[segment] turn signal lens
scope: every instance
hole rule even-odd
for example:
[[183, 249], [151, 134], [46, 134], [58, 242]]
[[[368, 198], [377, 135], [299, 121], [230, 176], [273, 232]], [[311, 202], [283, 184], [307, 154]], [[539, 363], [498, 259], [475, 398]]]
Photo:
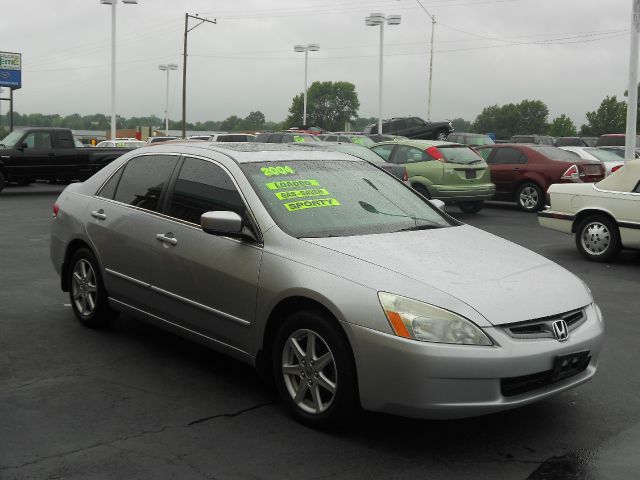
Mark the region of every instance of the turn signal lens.
[[578, 168], [575, 164], [574, 164], [565, 171], [561, 178], [564, 179], [579, 179], [580, 175]]
[[53, 217], [56, 218], [57, 218], [59, 210], [59, 205], [56, 203], [54, 203], [53, 206]]
[[444, 162], [445, 160], [443, 155], [437, 147], [433, 146], [431, 146], [425, 150], [425, 154], [426, 153], [434, 159], [440, 161]]
[[403, 172], [403, 176], [402, 179], [404, 182], [408, 181], [408, 174], [406, 168], [405, 168]]

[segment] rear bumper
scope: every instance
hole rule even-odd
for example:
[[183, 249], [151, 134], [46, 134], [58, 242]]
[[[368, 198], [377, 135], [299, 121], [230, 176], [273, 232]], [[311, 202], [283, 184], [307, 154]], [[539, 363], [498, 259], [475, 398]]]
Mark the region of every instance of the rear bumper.
[[572, 235], [573, 222], [576, 216], [547, 209], [538, 213], [538, 220], [540, 226], [548, 228]]
[[484, 201], [491, 200], [495, 194], [495, 186], [492, 182], [488, 184], [470, 185], [430, 185], [428, 188], [433, 198], [442, 200], [446, 203], [451, 203], [471, 201]]

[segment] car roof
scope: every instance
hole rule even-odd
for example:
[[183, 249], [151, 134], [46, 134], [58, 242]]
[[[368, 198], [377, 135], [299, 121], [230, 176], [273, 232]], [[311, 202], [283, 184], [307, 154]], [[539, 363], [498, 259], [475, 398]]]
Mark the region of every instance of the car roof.
[[419, 148], [433, 146], [448, 146], [453, 145], [457, 146], [468, 147], [468, 146], [456, 142], [452, 142], [433, 140], [421, 140], [407, 139], [409, 140], [397, 139], [399, 140], [386, 141], [377, 143], [376, 146], [385, 144], [398, 145], [406, 145], [413, 146]]
[[280, 161], [301, 160], [332, 160], [365, 161], [350, 155], [333, 150], [317, 148], [298, 143], [294, 144], [288, 143], [230, 142], [222, 144], [214, 142], [182, 142], [166, 143], [151, 147], [146, 147], [136, 150], [138, 154], [147, 152], [152, 153], [164, 152], [169, 153], [190, 153], [196, 155], [207, 155], [203, 150], [224, 154], [237, 163]]

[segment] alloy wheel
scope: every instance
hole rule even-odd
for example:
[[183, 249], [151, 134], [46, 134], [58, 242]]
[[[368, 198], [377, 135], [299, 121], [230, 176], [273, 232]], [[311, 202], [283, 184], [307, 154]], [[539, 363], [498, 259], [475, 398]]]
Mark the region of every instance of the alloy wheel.
[[73, 301], [77, 311], [84, 317], [90, 316], [94, 311], [96, 307], [97, 297], [96, 275], [92, 266], [87, 259], [80, 259], [74, 266], [71, 280], [71, 290]]
[[601, 255], [607, 251], [611, 243], [611, 234], [607, 226], [598, 221], [592, 221], [583, 227], [581, 234], [581, 245], [590, 255], [597, 256]]
[[319, 334], [309, 329], [301, 329], [294, 332], [287, 338], [282, 351], [281, 367], [285, 386], [294, 403], [302, 410], [310, 414], [321, 414], [327, 410], [333, 402], [337, 391], [337, 371], [335, 359], [327, 344]]
[[522, 207], [528, 210], [532, 210], [536, 208], [539, 202], [539, 198], [538, 191], [532, 186], [526, 186], [520, 191], [519, 200]]

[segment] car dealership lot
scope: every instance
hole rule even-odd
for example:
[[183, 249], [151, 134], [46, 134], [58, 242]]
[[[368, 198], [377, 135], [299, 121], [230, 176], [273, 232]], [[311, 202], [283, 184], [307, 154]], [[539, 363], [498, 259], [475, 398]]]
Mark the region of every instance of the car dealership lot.
[[637, 339], [640, 335], [637, 318], [640, 254], [624, 251], [614, 264], [596, 264], [584, 261], [575, 250], [572, 237], [538, 227], [536, 216], [524, 213], [510, 205], [492, 204], [475, 215], [463, 215], [453, 206], [449, 211], [461, 220], [530, 248], [563, 265], [588, 283], [605, 316], [607, 335], [598, 373], [593, 381], [549, 400], [517, 410], [479, 418], [444, 422], [411, 420], [367, 413], [353, 426], [332, 434], [311, 431], [292, 420], [250, 367], [123, 315], [106, 333], [85, 329], [74, 319], [50, 261], [48, 248], [51, 205], [63, 187], [38, 184], [29, 187], [7, 187], [0, 197], [0, 295], [1, 301], [0, 343], [0, 478], [165, 478], [173, 475], [179, 478], [310, 478], [335, 476], [353, 478], [584, 478], [590, 474], [595, 478], [625, 478], [639, 462], [632, 454], [640, 445], [640, 411]]

